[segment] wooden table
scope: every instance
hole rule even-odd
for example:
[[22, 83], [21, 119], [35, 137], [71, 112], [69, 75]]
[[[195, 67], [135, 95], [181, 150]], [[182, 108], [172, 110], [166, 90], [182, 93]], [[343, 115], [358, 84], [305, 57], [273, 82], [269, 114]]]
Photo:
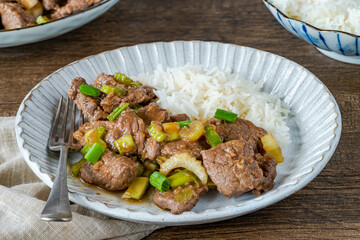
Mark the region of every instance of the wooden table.
[[287, 32], [272, 16], [260, 0], [163, 0], [121, 0], [116, 6], [98, 19], [79, 29], [54, 39], [30, 45], [12, 48], [0, 49], [0, 116], [15, 116], [19, 105], [26, 94], [40, 81], [50, 73], [67, 64], [83, 57], [116, 48], [145, 42], [183, 40], [211, 40], [248, 46], [278, 54], [299, 63], [311, 71], [325, 83], [335, 97], [340, 107], [343, 121], [343, 131], [339, 145], [333, 157], [317, 178], [297, 193], [274, 205], [248, 215], [225, 221], [211, 224], [164, 228], [153, 233], [145, 239], [252, 239], [360, 239], [360, 149], [358, 145], [360, 141], [360, 66], [345, 64], [329, 59], [308, 44]]

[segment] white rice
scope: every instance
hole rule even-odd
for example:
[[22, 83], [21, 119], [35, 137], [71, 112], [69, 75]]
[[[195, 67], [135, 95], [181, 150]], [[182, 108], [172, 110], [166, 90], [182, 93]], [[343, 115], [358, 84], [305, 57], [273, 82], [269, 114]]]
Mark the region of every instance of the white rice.
[[159, 97], [158, 104], [163, 108], [167, 109], [172, 114], [186, 113], [193, 119], [208, 119], [213, 117], [217, 108], [223, 109], [237, 113], [242, 117], [253, 122], [256, 125], [264, 128], [274, 136], [280, 146], [283, 147], [291, 142], [289, 130], [285, 122], [289, 112], [289, 108], [281, 102], [279, 98], [274, 97], [261, 91], [262, 85], [252, 83], [243, 79], [238, 75], [232, 74], [228, 71], [224, 72], [216, 68], [206, 71], [202, 70], [201, 66], [187, 66], [177, 68], [169, 68], [164, 71], [161, 66], [158, 66], [153, 75], [140, 75], [132, 78], [133, 79], [156, 88], [155, 94]]
[[321, 29], [332, 30], [338, 30], [360, 35], [360, 0], [268, 0], [271, 3], [284, 13], [290, 17], [301, 20]]

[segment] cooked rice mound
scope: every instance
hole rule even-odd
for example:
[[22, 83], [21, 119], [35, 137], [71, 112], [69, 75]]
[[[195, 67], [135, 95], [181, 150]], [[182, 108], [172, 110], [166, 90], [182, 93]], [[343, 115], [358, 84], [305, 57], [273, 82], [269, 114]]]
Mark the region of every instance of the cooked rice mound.
[[330, 30], [338, 30], [355, 34], [360, 35], [360, 0], [270, 0], [269, 2], [271, 3], [288, 16], [303, 21], [321, 29]]
[[153, 75], [140, 75], [132, 78], [143, 83], [154, 87], [158, 90], [154, 91], [159, 98], [158, 103], [161, 107], [167, 109], [172, 114], [186, 113], [193, 119], [208, 119], [213, 117], [217, 108], [223, 109], [237, 113], [242, 117], [265, 129], [273, 135], [281, 147], [286, 145], [291, 142], [289, 130], [285, 122], [289, 112], [289, 107], [282, 103], [280, 99], [270, 95], [261, 91], [262, 85], [253, 83], [244, 79], [238, 75], [232, 74], [228, 71], [222, 71], [218, 68], [214, 68], [208, 71], [202, 70], [201, 66], [187, 66], [177, 68], [167, 68], [165, 72], [159, 65]]

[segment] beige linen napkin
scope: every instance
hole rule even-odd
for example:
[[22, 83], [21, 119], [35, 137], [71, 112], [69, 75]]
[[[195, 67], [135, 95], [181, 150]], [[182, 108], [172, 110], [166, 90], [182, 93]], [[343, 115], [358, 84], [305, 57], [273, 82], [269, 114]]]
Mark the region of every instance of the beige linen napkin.
[[141, 239], [162, 226], [140, 224], [118, 220], [108, 217], [96, 212], [82, 207], [76, 204], [72, 204], [71, 208], [73, 212], [73, 220], [67, 223], [51, 222], [47, 222], [41, 221], [39, 217], [42, 210], [48, 197], [50, 190], [44, 183], [42, 183], [27, 165], [22, 156], [18, 147], [16, 140], [14, 127], [15, 117], [0, 117], [0, 239], [35, 239], [39, 240], [44, 239], [58, 239], [75, 240], [108, 239]]

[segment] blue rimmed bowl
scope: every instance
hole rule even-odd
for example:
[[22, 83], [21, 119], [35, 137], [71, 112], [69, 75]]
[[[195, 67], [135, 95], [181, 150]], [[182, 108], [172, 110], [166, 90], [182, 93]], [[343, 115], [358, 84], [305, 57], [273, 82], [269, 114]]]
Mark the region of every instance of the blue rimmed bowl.
[[326, 30], [317, 28], [307, 23], [287, 16], [278, 9], [267, 0], [263, 0], [263, 1], [272, 14], [283, 27], [296, 36], [302, 39], [316, 47], [319, 51], [327, 56], [336, 60], [348, 63], [356, 64], [360, 64], [360, 36], [353, 34], [345, 32], [333, 30]]

